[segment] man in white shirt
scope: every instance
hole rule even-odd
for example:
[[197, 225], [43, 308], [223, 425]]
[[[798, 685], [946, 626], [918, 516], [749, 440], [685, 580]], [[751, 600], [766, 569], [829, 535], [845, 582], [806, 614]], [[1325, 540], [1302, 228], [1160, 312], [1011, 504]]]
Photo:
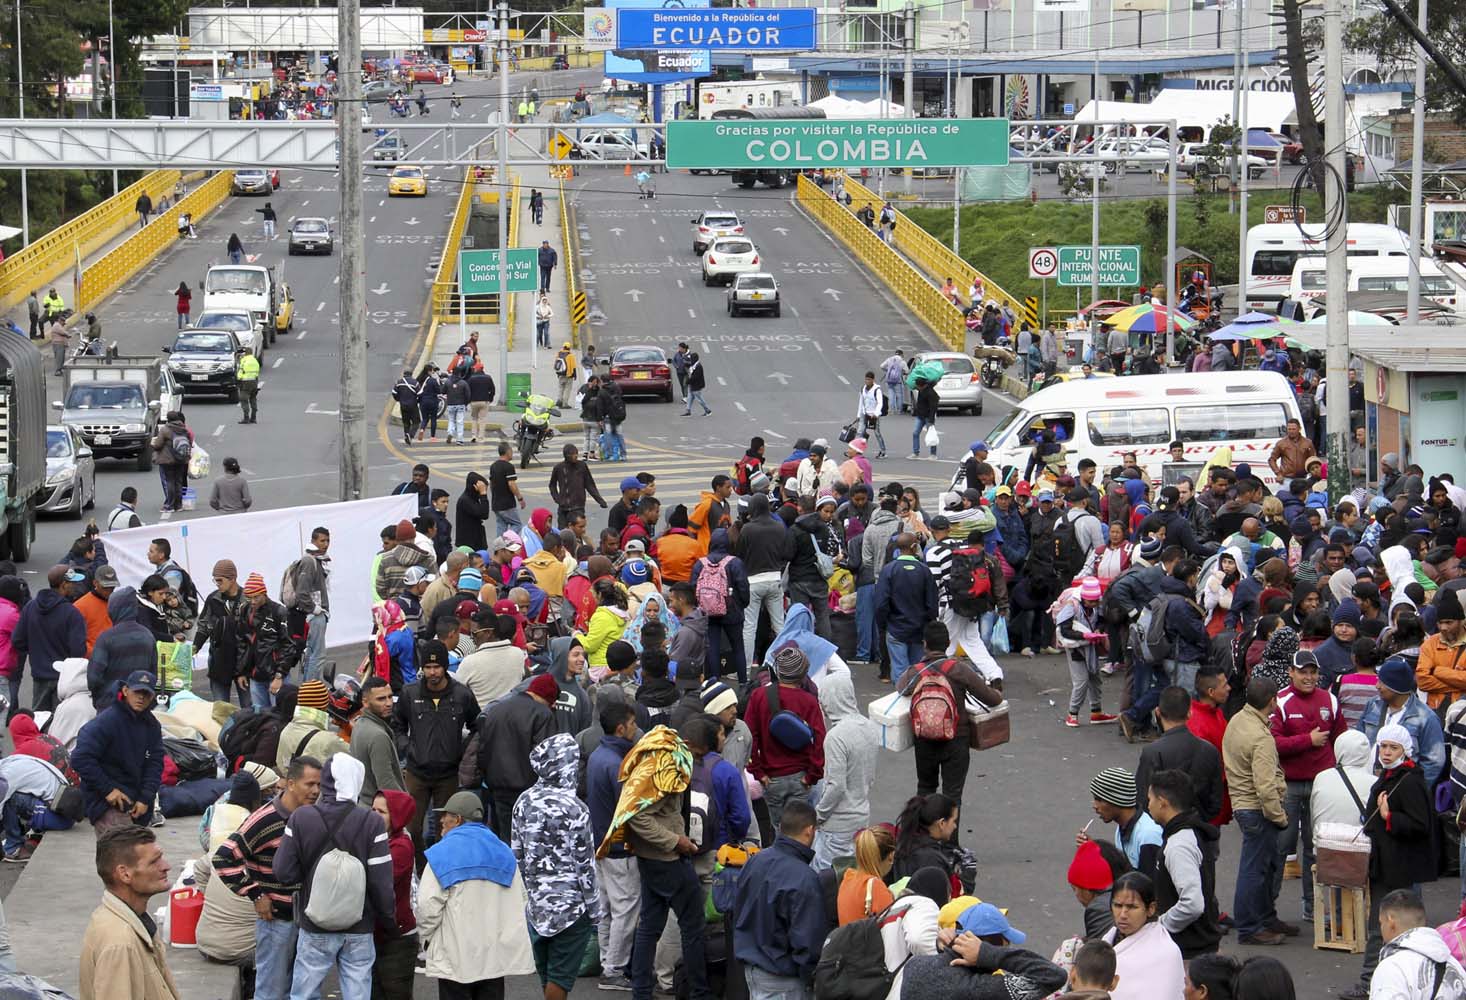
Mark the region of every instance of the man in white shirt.
[[878, 422], [884, 411], [886, 398], [883, 389], [878, 385], [874, 371], [866, 371], [864, 379], [864, 384], [860, 391], [859, 406], [860, 428], [859, 432], [862, 437], [870, 437], [873, 433], [879, 449], [876, 459], [885, 458], [886, 445]]

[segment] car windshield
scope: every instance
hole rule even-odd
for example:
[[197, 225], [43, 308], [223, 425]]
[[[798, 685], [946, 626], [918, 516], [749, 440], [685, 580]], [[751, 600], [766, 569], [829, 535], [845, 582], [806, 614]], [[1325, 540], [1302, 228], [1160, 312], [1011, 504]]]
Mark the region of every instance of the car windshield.
[[715, 252], [738, 254], [744, 254], [753, 252], [754, 248], [749, 241], [727, 240], [716, 243], [714, 247]]
[[755, 275], [751, 276], [745, 275], [739, 279], [737, 287], [741, 289], [773, 289], [776, 287], [774, 279], [768, 275]]
[[227, 334], [186, 334], [178, 337], [173, 347], [174, 353], [232, 353], [232, 338]]
[[211, 329], [227, 329], [241, 331], [249, 330], [252, 324], [248, 316], [241, 313], [206, 313], [195, 319], [194, 326]]
[[207, 273], [205, 293], [222, 292], [242, 292], [254, 295], [264, 295], [266, 290], [265, 274], [261, 271], [244, 269], [214, 268]]
[[47, 428], [47, 458], [63, 458], [72, 455], [69, 435], [63, 430]]
[[84, 383], [73, 386], [68, 393], [65, 403], [66, 409], [141, 409], [144, 404], [142, 393], [139, 387], [134, 385], [95, 383]]
[[613, 358], [613, 364], [653, 364], [665, 362], [665, 357], [660, 349], [650, 348], [627, 349], [616, 352]]
[[413, 179], [420, 178], [424, 175], [421, 170], [417, 168], [400, 168], [394, 171], [394, 176], [400, 178], [406, 178]]
[[301, 220], [295, 223], [294, 229], [297, 233], [308, 234], [319, 234], [327, 232], [327, 224], [322, 220]]

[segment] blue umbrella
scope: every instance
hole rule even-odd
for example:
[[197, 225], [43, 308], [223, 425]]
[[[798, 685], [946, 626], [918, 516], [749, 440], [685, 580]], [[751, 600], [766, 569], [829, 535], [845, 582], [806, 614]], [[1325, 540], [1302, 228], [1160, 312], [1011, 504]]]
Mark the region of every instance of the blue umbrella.
[[1254, 311], [1238, 317], [1231, 323], [1207, 335], [1209, 339], [1215, 341], [1235, 341], [1255, 339], [1275, 334], [1266, 333], [1262, 328], [1270, 326], [1281, 329], [1284, 321], [1278, 316]]

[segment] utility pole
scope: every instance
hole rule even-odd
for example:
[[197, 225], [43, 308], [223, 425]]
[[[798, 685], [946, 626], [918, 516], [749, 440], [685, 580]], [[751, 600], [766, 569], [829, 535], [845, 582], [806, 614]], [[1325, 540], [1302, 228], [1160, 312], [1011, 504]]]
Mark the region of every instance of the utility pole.
[[1237, 152], [1234, 160], [1238, 165], [1239, 214], [1238, 219], [1239, 315], [1245, 313], [1248, 225], [1248, 188], [1249, 182], [1248, 141], [1249, 67], [1248, 50], [1244, 41], [1246, 30], [1245, 20], [1242, 15], [1245, 8], [1244, 0], [1238, 0], [1239, 10], [1239, 47], [1240, 118], [1237, 124], [1240, 132], [1237, 142]]
[[499, 42], [500, 103], [499, 126], [496, 142], [498, 163], [496, 178], [498, 190], [497, 210], [499, 262], [498, 322], [500, 327], [499, 350], [499, 385], [506, 407], [512, 402], [509, 398], [507, 384], [508, 347], [508, 273], [507, 262], [508, 218], [506, 206], [511, 190], [508, 173], [507, 156], [509, 111], [510, 107], [509, 84], [510, 53], [508, 35], [508, 0], [499, 0], [497, 5]]
[[[1413, 96], [1411, 178], [1409, 210], [1410, 267], [1407, 286], [1407, 324], [1419, 323], [1420, 289], [1420, 263], [1424, 232], [1423, 207], [1423, 158], [1426, 70], [1427, 53], [1417, 44]], [[1417, 25], [1426, 31], [1428, 11], [1428, 0], [1418, 0]]]
[[1165, 276], [1167, 329], [1166, 358], [1168, 363], [1174, 361], [1176, 354], [1176, 315], [1177, 289], [1176, 264], [1177, 170], [1177, 122], [1172, 120], [1168, 127], [1167, 210], [1167, 251]]
[[[1100, 66], [1099, 61], [1099, 49], [1095, 46], [1093, 56], [1093, 98], [1096, 103], [1096, 121], [1090, 147], [1091, 158], [1087, 162], [1092, 171], [1092, 211], [1091, 256], [1090, 260], [1091, 278], [1090, 284], [1091, 304], [1089, 319], [1089, 348], [1093, 352], [1103, 349], [1098, 343], [1099, 327], [1097, 312], [1093, 306], [1099, 299], [1100, 192], [1104, 168], [1103, 160], [1098, 159], [1100, 130], [1099, 95], [1098, 87]], [[1120, 178], [1120, 161], [1116, 160], [1116, 178]]]
[[[1236, 6], [1233, 90], [1233, 126], [1240, 128], [1242, 115], [1241, 101], [1245, 59], [1243, 42], [1244, 26], [1243, 0], [1231, 0]], [[1230, 171], [1231, 195], [1229, 195], [1229, 212], [1237, 210], [1235, 193], [1238, 189], [1238, 143], [1234, 142], [1232, 150]], [[1245, 277], [1238, 295], [1240, 299], [1245, 293]], [[1245, 261], [1239, 261], [1239, 266], [1245, 268]], [[1240, 225], [1245, 229], [1245, 216]], [[1245, 173], [1245, 158], [1241, 163]]]
[[[1325, 142], [1328, 170], [1324, 172], [1324, 217], [1328, 235], [1326, 248], [1327, 270], [1326, 357], [1327, 453], [1330, 502], [1336, 502], [1348, 493], [1350, 484], [1347, 459], [1349, 428], [1347, 371], [1349, 360], [1347, 269], [1346, 116], [1343, 80], [1342, 0], [1325, 0], [1324, 13], [1325, 52], [1324, 61], [1326, 106], [1325, 113]], [[1419, 158], [1419, 147], [1413, 153]]]
[[[16, 52], [19, 108], [19, 118], [24, 121], [25, 115], [22, 33], [20, 0], [16, 0], [15, 11], [16, 33]], [[28, 171], [22, 167], [20, 174], [22, 239], [22, 249], [30, 244], [29, 231], [28, 196]]]
[[[108, 0], [108, 87], [110, 99], [110, 116], [113, 121], [117, 120], [116, 93], [115, 39], [112, 0]], [[112, 172], [112, 189], [114, 197], [120, 192], [119, 171], [115, 169]], [[170, 82], [170, 90], [176, 103], [176, 64], [173, 78]]]
[[360, 141], [360, 109], [363, 103], [361, 73], [360, 0], [341, 0], [338, 17], [339, 27], [337, 125], [339, 149], [341, 252], [340, 267], [341, 388], [338, 497], [343, 501], [361, 499], [367, 493], [366, 354], [366, 265], [362, 195], [363, 168]]
[[[906, 0], [904, 11], [905, 36], [904, 40], [904, 88], [905, 118], [912, 119], [916, 117], [916, 111], [914, 105], [914, 76], [913, 59], [916, 42], [916, 8], [913, 0]], [[908, 166], [904, 171], [904, 191], [909, 194], [912, 189], [912, 169]]]

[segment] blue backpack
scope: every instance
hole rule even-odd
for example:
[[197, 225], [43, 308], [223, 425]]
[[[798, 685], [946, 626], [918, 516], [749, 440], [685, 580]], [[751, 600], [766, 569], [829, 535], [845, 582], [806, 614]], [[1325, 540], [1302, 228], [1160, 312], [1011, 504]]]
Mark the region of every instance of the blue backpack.
[[802, 751], [813, 743], [814, 735], [812, 728], [807, 722], [794, 713], [781, 708], [779, 696], [779, 684], [775, 681], [766, 686], [766, 697], [770, 713], [769, 733], [781, 746], [792, 752]]

